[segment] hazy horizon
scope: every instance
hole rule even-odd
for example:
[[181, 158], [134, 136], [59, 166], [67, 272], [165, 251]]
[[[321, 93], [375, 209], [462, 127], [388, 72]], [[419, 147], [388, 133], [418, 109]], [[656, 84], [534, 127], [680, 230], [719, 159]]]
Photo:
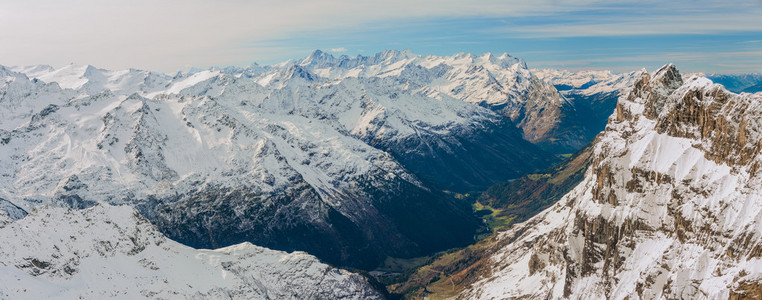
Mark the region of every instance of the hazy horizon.
[[460, 1], [393, 1], [375, 2], [343, 1], [287, 1], [273, 2], [230, 0], [213, 2], [203, 1], [110, 1], [80, 0], [66, 2], [43, 0], [34, 2], [11, 0], [0, 5], [0, 24], [7, 29], [0, 33], [0, 64], [8, 66], [46, 64], [58, 67], [71, 63], [88, 64], [107, 69], [137, 68], [166, 73], [216, 66], [241, 66], [257, 63], [265, 65], [305, 57], [317, 48], [336, 55], [371, 55], [385, 49], [409, 49], [417, 54], [447, 56], [462, 52], [475, 53], [507, 53], [525, 60], [530, 68], [550, 68], [574, 70], [603, 69], [622, 72], [645, 68], [651, 70], [667, 63], [674, 63], [684, 72], [725, 73], [760, 73], [762, 67], [762, 0], [713, 1], [707, 0], [662, 2], [658, 1], [628, 1], [613, 3], [583, 0], [567, 1], [550, 0], [533, 2], [482, 0], [465, 3]]

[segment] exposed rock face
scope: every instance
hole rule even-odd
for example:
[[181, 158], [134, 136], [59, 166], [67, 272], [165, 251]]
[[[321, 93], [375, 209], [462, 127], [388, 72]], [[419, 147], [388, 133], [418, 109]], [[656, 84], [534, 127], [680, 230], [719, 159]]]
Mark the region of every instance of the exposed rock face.
[[217, 298], [240, 299], [382, 299], [381, 295], [371, 287], [366, 279], [359, 275], [320, 263], [315, 257], [302, 252], [287, 253], [275, 251], [245, 243], [215, 250], [196, 250], [168, 239], [132, 208], [97, 205], [89, 209], [77, 210], [44, 206], [38, 207], [25, 218], [0, 227], [0, 281], [0, 297], [13, 299], [30, 298], [82, 299], [117, 298], [181, 298], [190, 299]]
[[511, 242], [493, 255], [488, 273], [458, 297], [465, 299], [542, 298], [606, 298], [623, 299], [635, 295], [641, 298], [729, 298], [755, 295], [762, 276], [762, 178], [758, 175], [759, 147], [760, 95], [733, 94], [704, 78], [692, 77], [683, 81], [674, 65], [667, 65], [652, 75], [644, 74], [631, 91], [621, 98], [605, 132], [596, 139], [592, 164], [583, 181], [556, 204], [537, 216], [499, 235], [498, 240]]
[[27, 212], [23, 209], [17, 206], [11, 202], [7, 200], [0, 198], [0, 214], [2, 214], [9, 219], [14, 220], [20, 219], [27, 215]]

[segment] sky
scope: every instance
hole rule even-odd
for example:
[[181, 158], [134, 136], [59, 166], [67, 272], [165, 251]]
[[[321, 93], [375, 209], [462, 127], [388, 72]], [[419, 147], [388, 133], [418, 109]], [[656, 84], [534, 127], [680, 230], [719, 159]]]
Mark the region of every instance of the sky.
[[652, 70], [668, 62], [675, 63], [682, 72], [727, 73], [762, 73], [762, 0], [707, 0], [641, 1], [547, 0], [524, 1], [470, 0], [336, 0], [332, 1], [312, 0], [215, 0], [1, 0], [0, 8], [0, 66], [47, 64], [57, 67], [71, 63], [88, 64], [107, 69], [135, 68], [170, 73], [197, 67], [261, 64], [270, 64], [307, 56], [317, 48], [338, 55], [370, 55], [385, 49], [409, 49], [418, 54], [433, 55], [450, 55], [461, 52], [480, 53], [507, 53], [525, 60], [530, 68], [553, 68], [574, 70], [605, 69], [622, 72], [645, 68]]

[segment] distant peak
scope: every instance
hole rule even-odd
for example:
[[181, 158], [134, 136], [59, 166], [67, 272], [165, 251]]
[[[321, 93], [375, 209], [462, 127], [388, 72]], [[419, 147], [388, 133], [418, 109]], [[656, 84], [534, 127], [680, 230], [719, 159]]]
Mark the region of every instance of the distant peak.
[[299, 64], [302, 65], [310, 65], [321, 66], [334, 63], [336, 59], [333, 55], [318, 49], [316, 49], [307, 57], [302, 60]]
[[309, 81], [314, 81], [317, 79], [316, 76], [311, 73], [307, 70], [301, 66], [297, 65], [293, 65], [286, 69], [284, 74], [284, 78], [288, 79], [292, 79], [299, 78]]
[[311, 53], [309, 57], [314, 57], [312, 58], [319, 57], [332, 57], [334, 56], [326, 52], [319, 49], [316, 49]]
[[504, 68], [507, 68], [512, 66], [518, 64], [520, 68], [527, 69], [526, 65], [523, 61], [512, 56], [507, 53], [503, 53], [499, 56], [495, 56], [492, 52], [487, 52], [475, 58], [478, 62], [483, 63], [489, 63], [497, 65]]
[[84, 75], [87, 76], [92, 75], [97, 72], [100, 71], [104, 71], [93, 66], [88, 64], [84, 66]]
[[412, 58], [416, 56], [411, 50], [407, 49], [401, 51], [393, 49], [388, 50], [384, 50], [376, 54], [374, 57], [377, 61], [385, 61], [393, 63], [400, 60]]

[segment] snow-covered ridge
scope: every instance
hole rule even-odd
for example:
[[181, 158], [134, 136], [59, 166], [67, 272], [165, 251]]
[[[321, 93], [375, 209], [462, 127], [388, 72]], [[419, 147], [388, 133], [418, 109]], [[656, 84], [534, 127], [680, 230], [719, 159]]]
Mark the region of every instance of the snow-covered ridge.
[[526, 139], [534, 143], [570, 139], [565, 136], [555, 135], [563, 114], [573, 110], [564, 98], [549, 84], [536, 78], [523, 61], [507, 54], [495, 55], [488, 53], [477, 55], [462, 53], [451, 56], [427, 56], [415, 54], [409, 51], [386, 50], [373, 56], [335, 57], [330, 54], [317, 50], [308, 57], [270, 66], [253, 65], [245, 68], [228, 67], [180, 73], [173, 77], [139, 70], [109, 71], [89, 66], [71, 65], [56, 69], [49, 66], [16, 67], [12, 69], [45, 82], [58, 82], [62, 87], [80, 90], [92, 94], [107, 89], [113, 92], [126, 95], [137, 93], [150, 99], [162, 94], [180, 94], [183, 89], [194, 90], [190, 93], [199, 92], [206, 80], [217, 80], [225, 77], [244, 78], [268, 89], [284, 89], [287, 84], [292, 86], [313, 82], [336, 82], [351, 78], [391, 78], [409, 92], [436, 99], [452, 98], [486, 107], [506, 116], [522, 130]]
[[45, 206], [35, 208], [27, 217], [0, 227], [0, 283], [0, 298], [21, 299], [35, 299], [172, 298], [198, 299], [207, 298], [256, 299], [381, 299], [380, 295], [370, 287], [366, 279], [361, 276], [320, 263], [315, 257], [302, 252], [289, 253], [270, 250], [245, 243], [214, 250], [196, 250], [168, 239], [132, 208], [101, 204], [85, 210], [75, 210]]
[[528, 69], [525, 62], [506, 53], [498, 56], [488, 53], [479, 56], [468, 53], [461, 53], [448, 57], [416, 55], [409, 51], [388, 50], [369, 57], [359, 56], [354, 58], [345, 56], [337, 58], [318, 50], [308, 57], [291, 63], [295, 66], [300, 66], [321, 77], [336, 80], [353, 77], [368, 78], [395, 78], [417, 93], [435, 98], [450, 97], [489, 108], [507, 117], [523, 131], [524, 138], [531, 142], [539, 144], [560, 144], [566, 150], [582, 145], [567, 146], [578, 142], [562, 133], [564, 116], [574, 111], [571, 104], [550, 85], [539, 79]]
[[643, 71], [639, 71], [617, 74], [607, 70], [590, 70], [574, 72], [566, 70], [546, 69], [531, 69], [532, 73], [541, 79], [559, 88], [563, 94], [576, 94], [590, 96], [597, 94], [621, 93], [630, 88]]
[[588, 299], [593, 298], [625, 299], [636, 295], [641, 298], [697, 298], [722, 299], [759, 293], [762, 279], [762, 178], [758, 171], [761, 162], [759, 124], [762, 119], [759, 94], [734, 94], [702, 77], [689, 77], [684, 82], [674, 65], [668, 65], [653, 74], [642, 74], [633, 87], [621, 97], [605, 131], [596, 140], [594, 158], [584, 180], [553, 207], [500, 235], [499, 239], [513, 241], [493, 255], [491, 275], [478, 281], [459, 297], [466, 299], [498, 299], [519, 297]]

